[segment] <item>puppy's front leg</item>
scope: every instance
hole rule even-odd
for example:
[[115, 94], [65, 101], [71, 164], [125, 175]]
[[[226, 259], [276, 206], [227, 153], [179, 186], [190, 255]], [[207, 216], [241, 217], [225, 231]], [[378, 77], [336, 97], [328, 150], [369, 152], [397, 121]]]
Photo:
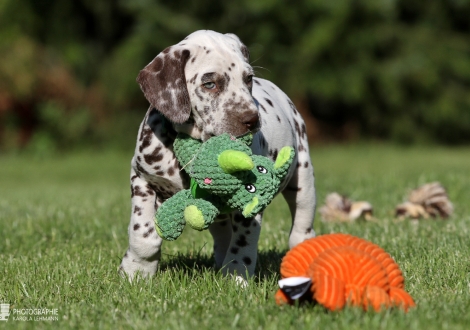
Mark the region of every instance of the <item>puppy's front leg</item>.
[[218, 270], [222, 268], [225, 257], [230, 246], [231, 239], [232, 235], [232, 228], [231, 215], [223, 214], [218, 217], [216, 221], [209, 228], [211, 234], [213, 238], [214, 242], [213, 248], [214, 250], [215, 268]]
[[253, 218], [244, 218], [239, 212], [235, 212], [232, 221], [232, 233], [230, 245], [225, 256], [223, 270], [227, 274], [231, 274], [244, 279], [248, 276], [253, 276], [257, 260], [257, 250], [261, 227], [262, 214], [258, 214]]
[[155, 275], [161, 254], [162, 239], [158, 235], [154, 226], [154, 216], [158, 203], [155, 192], [148, 183], [137, 175], [133, 169], [131, 169], [131, 184], [132, 206], [130, 223], [128, 228], [129, 242], [129, 247], [122, 260], [120, 270], [125, 272], [132, 280], [138, 271], [142, 277]]

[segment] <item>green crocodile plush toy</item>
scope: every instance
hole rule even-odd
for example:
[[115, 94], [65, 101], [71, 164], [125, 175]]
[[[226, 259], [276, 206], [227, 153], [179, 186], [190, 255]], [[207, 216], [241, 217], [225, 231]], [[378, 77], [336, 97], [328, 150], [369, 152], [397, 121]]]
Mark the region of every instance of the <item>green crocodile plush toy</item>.
[[275, 162], [263, 156], [253, 155], [250, 146], [252, 138], [252, 133], [239, 138], [234, 138], [227, 134], [213, 137], [203, 143], [184, 134], [178, 134], [174, 144], [174, 151], [178, 160], [191, 179], [190, 189], [180, 191], [164, 202], [158, 209], [155, 216], [155, 227], [158, 233], [163, 239], [171, 241], [177, 239], [181, 234], [186, 224], [197, 230], [207, 229], [214, 221], [217, 215], [239, 210], [247, 218], [254, 216], [265, 208], [272, 200], [279, 189], [281, 182], [287, 173], [295, 153], [293, 148], [287, 146], [281, 149]]

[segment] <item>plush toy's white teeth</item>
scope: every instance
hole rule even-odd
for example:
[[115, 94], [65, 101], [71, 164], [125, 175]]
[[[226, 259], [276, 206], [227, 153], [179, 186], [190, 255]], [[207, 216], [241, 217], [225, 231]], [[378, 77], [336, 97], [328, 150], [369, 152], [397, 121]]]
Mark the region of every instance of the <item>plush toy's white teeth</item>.
[[292, 277], [288, 278], [282, 279], [278, 281], [280, 287], [283, 292], [293, 300], [299, 299], [301, 297], [310, 289], [312, 282], [310, 278], [306, 277]]

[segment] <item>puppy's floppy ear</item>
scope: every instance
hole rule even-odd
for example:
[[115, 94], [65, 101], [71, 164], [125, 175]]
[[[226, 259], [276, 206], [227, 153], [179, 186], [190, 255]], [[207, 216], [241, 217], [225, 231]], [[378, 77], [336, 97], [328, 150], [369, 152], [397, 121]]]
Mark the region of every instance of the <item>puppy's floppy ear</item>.
[[225, 34], [225, 36], [227, 36], [235, 40], [238, 46], [239, 48], [240, 46], [240, 50], [246, 62], [249, 63], [250, 56], [248, 48], [243, 43], [237, 35], [230, 33]]
[[191, 105], [189, 95], [186, 84], [186, 80], [184, 71], [186, 63], [190, 56], [190, 51], [180, 46], [170, 46], [163, 51], [138, 74], [137, 81], [146, 98], [150, 103], [154, 107], [172, 122], [180, 124], [188, 120], [191, 110]]

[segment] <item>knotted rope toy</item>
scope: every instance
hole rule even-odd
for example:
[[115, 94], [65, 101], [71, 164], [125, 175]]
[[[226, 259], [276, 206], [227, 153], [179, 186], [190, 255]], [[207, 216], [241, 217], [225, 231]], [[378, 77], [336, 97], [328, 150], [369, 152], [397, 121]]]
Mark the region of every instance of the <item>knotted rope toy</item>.
[[164, 202], [158, 209], [155, 216], [155, 227], [160, 237], [166, 240], [175, 240], [180, 236], [186, 224], [197, 230], [207, 229], [214, 221], [217, 215], [239, 210], [245, 218], [252, 217], [263, 210], [272, 200], [277, 192], [283, 179], [286, 175], [294, 158], [295, 152], [293, 148], [289, 146], [283, 147], [279, 152], [275, 162], [266, 157], [254, 155], [249, 147], [252, 141], [252, 134], [250, 133], [239, 138], [232, 137], [228, 134], [224, 134], [211, 138], [204, 143], [189, 136], [179, 133], [174, 143], [174, 151], [178, 160], [191, 179], [190, 189], [180, 191]]
[[[319, 236], [305, 241], [295, 247], [286, 254], [281, 263], [281, 277], [286, 280], [280, 280], [281, 289], [276, 293], [275, 297], [277, 304], [293, 304], [294, 300], [304, 293], [318, 303], [331, 310], [341, 310], [345, 305], [362, 307], [367, 310], [371, 307], [376, 311], [391, 307], [400, 307], [406, 311], [415, 304], [412, 298], [404, 289], [404, 279], [401, 271], [390, 255], [377, 245], [363, 239], [350, 235], [337, 233]], [[289, 285], [289, 279], [298, 280], [307, 284], [300, 294], [293, 294], [293, 286]]]

